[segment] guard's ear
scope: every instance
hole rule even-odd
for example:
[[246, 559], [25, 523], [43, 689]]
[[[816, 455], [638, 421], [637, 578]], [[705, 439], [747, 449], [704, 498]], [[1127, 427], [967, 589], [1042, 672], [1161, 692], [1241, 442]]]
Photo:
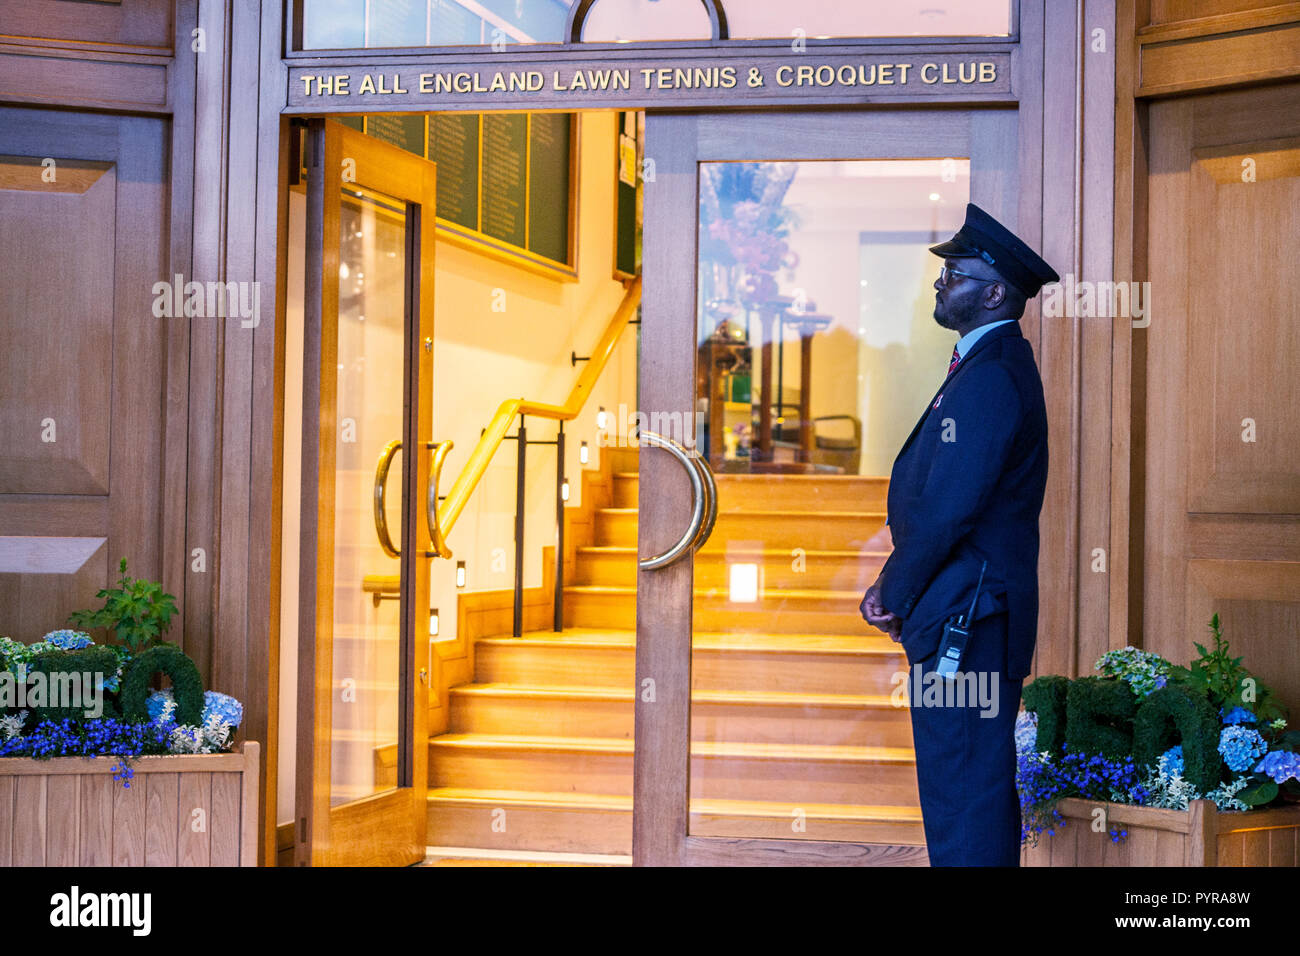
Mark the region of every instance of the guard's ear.
[[982, 303], [983, 307], [990, 310], [994, 310], [1000, 307], [1007, 297], [1006, 292], [1006, 287], [1002, 281], [998, 281], [986, 285]]

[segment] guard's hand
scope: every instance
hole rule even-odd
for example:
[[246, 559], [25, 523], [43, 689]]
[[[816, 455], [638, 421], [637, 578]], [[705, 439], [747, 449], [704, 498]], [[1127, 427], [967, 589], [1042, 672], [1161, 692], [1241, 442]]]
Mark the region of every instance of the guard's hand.
[[901, 637], [902, 618], [884, 609], [880, 593], [879, 578], [866, 592], [860, 606], [860, 611], [864, 619], [871, 625], [889, 633], [893, 640], [899, 641]]

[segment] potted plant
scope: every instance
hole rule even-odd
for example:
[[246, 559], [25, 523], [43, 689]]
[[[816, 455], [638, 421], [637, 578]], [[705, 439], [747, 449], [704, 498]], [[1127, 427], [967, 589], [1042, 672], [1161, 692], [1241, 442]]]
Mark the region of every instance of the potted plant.
[[1017, 784], [1021, 801], [1023, 858], [1026, 865], [1297, 865], [1300, 823], [1300, 732], [1287, 729], [1286, 715], [1269, 689], [1242, 665], [1242, 657], [1230, 657], [1217, 613], [1210, 622], [1214, 649], [1195, 643], [1199, 658], [1183, 669], [1157, 655], [1130, 647], [1105, 654], [1095, 664], [1098, 675], [1072, 679], [1056, 676], [1039, 677], [1024, 689], [1024, 709], [1016, 722]]
[[[232, 697], [205, 689], [196, 664], [177, 646], [161, 640], [176, 610], [174, 600], [157, 582], [130, 578], [123, 558], [117, 585], [97, 592], [104, 608], [73, 613], [68, 622], [84, 628], [106, 628], [120, 643], [96, 643], [85, 630], [55, 630], [31, 645], [0, 637], [0, 765], [0, 865], [256, 865], [258, 744], [249, 741], [232, 753], [233, 740], [242, 718], [242, 705]], [[152, 683], [159, 672], [169, 678], [172, 686], [157, 691]]]

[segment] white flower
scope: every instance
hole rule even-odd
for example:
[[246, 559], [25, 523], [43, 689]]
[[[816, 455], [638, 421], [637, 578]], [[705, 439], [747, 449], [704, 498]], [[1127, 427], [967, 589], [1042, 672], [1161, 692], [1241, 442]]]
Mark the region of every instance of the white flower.
[[0, 742], [7, 741], [20, 734], [24, 723], [28, 715], [28, 711], [24, 710], [16, 714], [0, 717]]

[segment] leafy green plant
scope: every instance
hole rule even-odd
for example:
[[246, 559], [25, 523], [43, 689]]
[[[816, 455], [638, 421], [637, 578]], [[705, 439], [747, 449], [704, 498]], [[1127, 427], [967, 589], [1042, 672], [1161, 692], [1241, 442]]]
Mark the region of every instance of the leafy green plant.
[[1231, 657], [1228, 653], [1229, 643], [1223, 638], [1219, 616], [1216, 612], [1212, 617], [1209, 625], [1214, 641], [1214, 650], [1209, 650], [1201, 643], [1193, 643], [1200, 656], [1187, 668], [1174, 666], [1170, 668], [1172, 678], [1198, 693], [1207, 696], [1212, 703], [1223, 710], [1230, 710], [1235, 707], [1244, 707], [1262, 720], [1269, 720], [1284, 716], [1285, 712], [1275, 699], [1270, 689], [1257, 679], [1241, 664], [1243, 657]]
[[105, 606], [99, 610], [81, 610], [70, 615], [68, 622], [74, 626], [84, 628], [107, 628], [135, 654], [159, 642], [161, 635], [167, 631], [171, 618], [177, 611], [173, 596], [163, 591], [159, 583], [145, 579], [132, 579], [127, 574], [127, 560], [122, 558], [120, 564], [121, 577], [116, 587], [101, 589], [95, 597], [105, 599]]

